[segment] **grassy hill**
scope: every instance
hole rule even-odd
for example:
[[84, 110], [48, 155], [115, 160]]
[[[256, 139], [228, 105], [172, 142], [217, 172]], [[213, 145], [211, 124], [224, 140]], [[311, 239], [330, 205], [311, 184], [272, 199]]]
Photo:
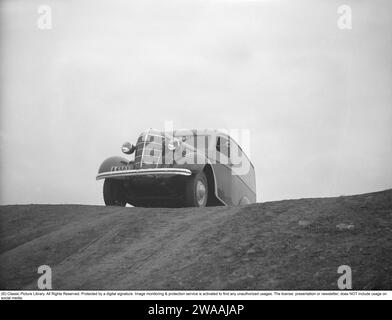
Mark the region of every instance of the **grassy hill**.
[[0, 206], [0, 289], [37, 289], [37, 267], [44, 264], [51, 266], [53, 273], [53, 289], [96, 289], [135, 290], [166, 289], [193, 290], [260, 290], [285, 289], [306, 290], [310, 289], [337, 290], [338, 269], [339, 265], [349, 265], [353, 270], [353, 289], [392, 289], [392, 190], [345, 197], [277, 201], [238, 207], [193, 208], [173, 209], [126, 208], [74, 205], [30, 205]]

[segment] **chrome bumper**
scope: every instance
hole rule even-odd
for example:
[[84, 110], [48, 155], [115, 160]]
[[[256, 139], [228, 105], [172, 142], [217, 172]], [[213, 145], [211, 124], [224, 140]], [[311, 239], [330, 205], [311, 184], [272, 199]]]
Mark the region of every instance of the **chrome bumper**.
[[189, 176], [193, 173], [188, 169], [176, 168], [153, 168], [151, 169], [139, 169], [133, 170], [113, 171], [105, 172], [101, 173], [96, 176], [96, 180], [99, 180], [109, 178], [127, 177], [134, 176], [157, 175], [157, 176], [162, 175], [180, 175]]

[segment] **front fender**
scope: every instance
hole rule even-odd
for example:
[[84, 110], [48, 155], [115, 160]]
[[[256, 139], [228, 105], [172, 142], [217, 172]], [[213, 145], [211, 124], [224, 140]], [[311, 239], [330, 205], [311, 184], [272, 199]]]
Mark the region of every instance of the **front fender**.
[[190, 169], [192, 173], [197, 173], [203, 170], [208, 161], [206, 157], [198, 152], [194, 150], [187, 149], [185, 156], [181, 155], [183, 149], [178, 152], [177, 151], [174, 158], [175, 162], [174, 167]]
[[98, 174], [111, 171], [112, 167], [115, 166], [124, 166], [129, 165], [129, 161], [125, 158], [117, 156], [112, 157], [108, 158], [107, 159], [103, 161], [98, 170]]

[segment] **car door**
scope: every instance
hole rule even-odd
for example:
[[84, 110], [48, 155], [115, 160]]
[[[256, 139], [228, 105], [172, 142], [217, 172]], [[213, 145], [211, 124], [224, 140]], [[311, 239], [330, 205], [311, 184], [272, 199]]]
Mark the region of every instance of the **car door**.
[[255, 192], [256, 188], [255, 181], [255, 175], [253, 166], [245, 154], [235, 141], [230, 140], [230, 159], [232, 174], [232, 193], [231, 195], [232, 201], [235, 205], [240, 204], [254, 203], [256, 200], [256, 196]]
[[216, 180], [218, 197], [222, 200], [228, 205], [233, 205], [231, 194], [232, 196], [232, 172], [230, 160], [230, 141], [227, 137], [223, 136], [216, 136], [216, 162], [213, 166]]

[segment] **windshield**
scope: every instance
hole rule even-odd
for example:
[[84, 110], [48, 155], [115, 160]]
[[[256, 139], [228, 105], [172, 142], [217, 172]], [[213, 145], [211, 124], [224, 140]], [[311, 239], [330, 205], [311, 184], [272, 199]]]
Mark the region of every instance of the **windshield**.
[[205, 135], [180, 135], [175, 137], [180, 139], [185, 143], [197, 149], [206, 153], [207, 153], [209, 142], [209, 136]]

